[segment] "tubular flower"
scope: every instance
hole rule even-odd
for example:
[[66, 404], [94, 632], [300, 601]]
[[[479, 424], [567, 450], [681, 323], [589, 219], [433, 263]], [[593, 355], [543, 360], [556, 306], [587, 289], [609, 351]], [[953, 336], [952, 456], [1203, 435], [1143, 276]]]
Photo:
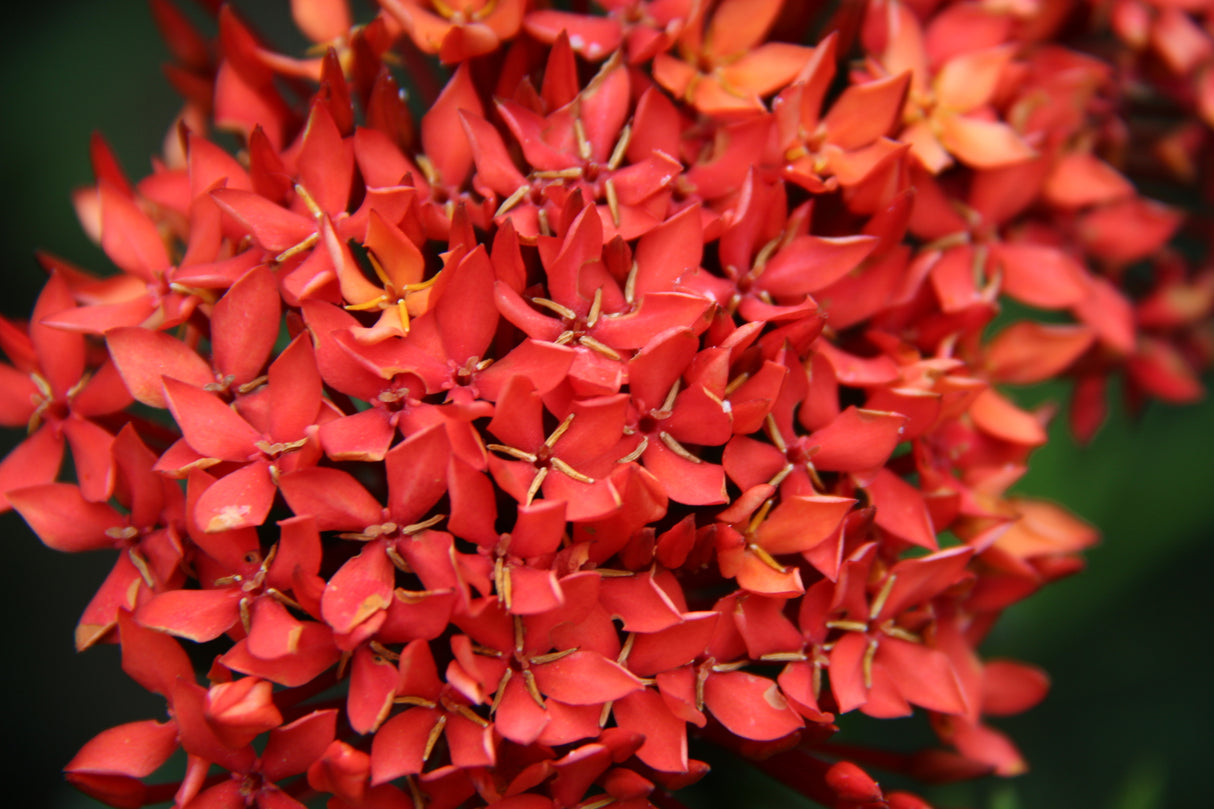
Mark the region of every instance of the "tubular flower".
[[[187, 104], [150, 176], [132, 184], [100, 137], [90, 147], [97, 183], [75, 195], [78, 217], [117, 271], [100, 277], [45, 254], [49, 278], [28, 324], [0, 321], [0, 422], [28, 434], [0, 464], [0, 498], [53, 550], [117, 550], [117, 562], [80, 617], [76, 646], [118, 643], [125, 672], [166, 701], [167, 720], [128, 723], [98, 734], [66, 767], [69, 782], [110, 806], [295, 807], [327, 795], [330, 807], [543, 809], [678, 806], [671, 794], [708, 774], [689, 740], [720, 746], [827, 807], [925, 808], [911, 793], [883, 790], [861, 763], [930, 778], [1020, 773], [1027, 764], [992, 719], [1033, 707], [1049, 683], [1032, 665], [984, 658], [980, 644], [1004, 608], [1079, 568], [1096, 531], [1058, 506], [1010, 492], [1047, 436], [1050, 408], [1021, 408], [1014, 386], [1073, 379], [1072, 425], [1085, 440], [1100, 426], [1109, 383], [1123, 377], [1131, 400], [1193, 401], [1210, 361], [1214, 274], [1191, 249], [1196, 214], [1142, 197], [1139, 187], [1170, 191], [1199, 177], [1213, 106], [1209, 12], [1198, 3], [993, 3], [886, 0], [843, 4], [835, 15], [785, 1], [602, 0], [602, 16], [516, 0], [386, 0], [363, 22], [344, 0], [296, 0], [291, 15], [312, 48], [298, 55], [273, 50], [225, 5], [207, 34], [167, 0], [152, 4], [175, 60], [169, 74]], [[909, 754], [833, 746], [831, 738], [856, 710], [876, 719], [919, 715], [942, 746]], [[1149, 142], [1133, 114], [1146, 87], [1169, 131]], [[405, 84], [426, 110], [415, 124], [393, 72], [403, 62]], [[234, 133], [235, 155], [212, 138], [212, 127]], [[180, 747], [185, 775], [163, 776]]]

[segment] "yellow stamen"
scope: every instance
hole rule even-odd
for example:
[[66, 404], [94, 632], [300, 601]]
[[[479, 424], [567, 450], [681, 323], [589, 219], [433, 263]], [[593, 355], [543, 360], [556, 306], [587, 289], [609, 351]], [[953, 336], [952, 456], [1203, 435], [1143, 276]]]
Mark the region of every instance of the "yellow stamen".
[[612, 219], [614, 225], [618, 228], [621, 222], [619, 204], [618, 198], [614, 183], [612, 178], [607, 178], [603, 184], [604, 190], [607, 203]]
[[561, 304], [546, 298], [538, 297], [533, 297], [530, 302], [547, 309], [559, 315], [566, 320], [575, 320], [578, 316], [573, 310]]
[[588, 484], [594, 484], [594, 479], [579, 472], [573, 468], [567, 463], [559, 458], [553, 458], [550, 460], [551, 466], [572, 479]]
[[545, 446], [550, 448], [554, 446], [569, 428], [576, 414], [571, 412], [545, 440]]
[[630, 143], [632, 133], [631, 124], [626, 124], [622, 129], [608, 161], [607, 166], [610, 170], [614, 170], [618, 168], [626, 154], [626, 151]]
[[622, 359], [621, 355], [613, 349], [590, 335], [582, 335], [578, 340], [579, 344], [611, 359], [618, 361]]
[[690, 452], [666, 431], [659, 431], [658, 436], [663, 443], [673, 452], [678, 456], [690, 462], [698, 464], [703, 462], [701, 459]]

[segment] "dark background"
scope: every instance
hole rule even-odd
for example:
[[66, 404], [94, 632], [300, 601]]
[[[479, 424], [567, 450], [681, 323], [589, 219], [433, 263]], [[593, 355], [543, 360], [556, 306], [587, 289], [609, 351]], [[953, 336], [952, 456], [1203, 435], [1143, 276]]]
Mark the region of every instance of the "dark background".
[[[1214, 751], [1210, 587], [1205, 555], [1214, 545], [1214, 409], [1206, 402], [1190, 409], [1152, 406], [1136, 424], [1120, 412], [1089, 448], [1078, 448], [1055, 423], [1053, 442], [1037, 455], [1021, 491], [1062, 501], [1104, 530], [1103, 543], [1089, 554], [1089, 570], [1010, 610], [985, 650], [1037, 663], [1050, 671], [1055, 686], [1044, 704], [1023, 716], [999, 723], [1020, 741], [1033, 769], [1026, 777], [956, 785], [927, 792], [941, 807], [1142, 809], [1209, 806], [1209, 767]], [[0, 310], [6, 317], [26, 318], [43, 277], [32, 251], [45, 248], [95, 271], [107, 271], [108, 261], [83, 235], [75, 219], [68, 192], [91, 181], [87, 144], [91, 131], [104, 132], [133, 180], [145, 175], [179, 104], [159, 69], [167, 57], [143, 2], [22, 3], [21, 10], [0, 12], [6, 34], [0, 50], [0, 195], [0, 278], [4, 279]], [[70, 556], [45, 549], [12, 514], [0, 515], [0, 538], [5, 554], [0, 602], [4, 649], [1, 677], [7, 793], [27, 795], [24, 806], [66, 808], [96, 806], [62, 783], [60, 769], [91, 735], [114, 724], [163, 715], [161, 699], [144, 693], [121, 673], [116, 647], [104, 646], [76, 656], [71, 642], [75, 620], [113, 562], [111, 553]], [[718, 769], [705, 788], [687, 797], [698, 806], [804, 806], [766, 783]], [[916, 720], [877, 723], [850, 715], [844, 725], [894, 744], [921, 731]], [[286, 0], [258, 0], [257, 16], [287, 18]], [[1037, 401], [1052, 392], [1027, 391], [1022, 401]]]

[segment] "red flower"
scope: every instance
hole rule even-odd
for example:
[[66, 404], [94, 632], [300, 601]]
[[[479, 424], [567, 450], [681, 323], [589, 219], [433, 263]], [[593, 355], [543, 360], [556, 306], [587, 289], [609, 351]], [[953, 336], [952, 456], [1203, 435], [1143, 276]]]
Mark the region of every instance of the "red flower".
[[[132, 184], [100, 138], [91, 145], [96, 184], [75, 197], [81, 220], [119, 272], [102, 280], [55, 258], [27, 329], [0, 321], [0, 421], [29, 435], [0, 465], [0, 493], [50, 548], [120, 552], [77, 627], [78, 648], [116, 639], [125, 673], [167, 702], [170, 721], [124, 724], [93, 739], [67, 767], [69, 781], [112, 806], [297, 807], [323, 794], [334, 809], [651, 807], [708, 771], [688, 754], [690, 737], [730, 749], [824, 806], [924, 809], [918, 797], [884, 790], [860, 762], [937, 778], [1020, 771], [1025, 765], [1011, 740], [987, 721], [1036, 704], [1048, 682], [1034, 667], [980, 656], [979, 642], [1004, 608], [1080, 566], [1095, 532], [1060, 508], [1008, 493], [1047, 436], [1048, 408], [1024, 410], [1009, 386], [1075, 378], [1074, 420], [1083, 438], [1099, 425], [1107, 381], [1124, 373], [1131, 396], [1191, 401], [1209, 364], [1214, 275], [1167, 245], [1193, 214], [1139, 197], [1144, 181], [1181, 200], [1198, 172], [1214, 55], [1199, 12], [1141, 0], [1116, 4], [1107, 24], [1136, 50], [1105, 63], [1115, 40], [1068, 4], [847, 3], [834, 14], [780, 1], [602, 0], [605, 16], [531, 7], [522, 0], [390, 0], [363, 26], [344, 0], [295, 0], [291, 16], [316, 53], [278, 53], [225, 7], [215, 13], [215, 46], [164, 0], [154, 4], [188, 106], [150, 177]], [[896, 754], [830, 745], [855, 709], [877, 719], [921, 712], [948, 750]], [[1149, 86], [1177, 130], [1158, 141], [1132, 113]], [[416, 129], [390, 65], [399, 55], [425, 113]], [[187, 763], [179, 780], [145, 786], [179, 746]], [[213, 125], [234, 133], [236, 155], [204, 136]], [[1007, 299], [1018, 305], [1012, 322], [987, 330]]]

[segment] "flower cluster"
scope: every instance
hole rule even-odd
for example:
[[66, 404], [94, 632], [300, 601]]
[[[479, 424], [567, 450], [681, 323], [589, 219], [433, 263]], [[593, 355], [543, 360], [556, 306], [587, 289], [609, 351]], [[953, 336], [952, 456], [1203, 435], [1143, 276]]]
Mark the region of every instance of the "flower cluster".
[[[1050, 412], [1020, 409], [1004, 388], [1064, 377], [1074, 380], [1071, 425], [1084, 438], [1100, 425], [1109, 380], [1122, 379], [1131, 399], [1195, 400], [1213, 352], [1214, 279], [1191, 203], [1214, 118], [1214, 2], [931, 0], [598, 0], [599, 12], [525, 0], [381, 0], [373, 20], [355, 23], [345, 0], [293, 0], [294, 22], [315, 47], [300, 57], [273, 50], [231, 8], [216, 6], [213, 39], [167, 0], [151, 4], [174, 58], [168, 74], [187, 102], [149, 176], [132, 183], [100, 138], [91, 144], [96, 183], [75, 196], [79, 218], [119, 272], [98, 277], [55, 257], [28, 326], [0, 321], [0, 421], [29, 435], [0, 465], [0, 505], [16, 509], [47, 546], [64, 551], [117, 550], [115, 565], [79, 619], [76, 647], [119, 643], [124, 671], [165, 700], [167, 716], [118, 726], [89, 741], [65, 769], [72, 784], [112, 806], [291, 807], [325, 794], [331, 809], [678, 807], [671, 794], [709, 769], [689, 755], [688, 734], [733, 751], [827, 807], [920, 809], [920, 797], [883, 790], [859, 765], [892, 767], [926, 780], [1023, 771], [1017, 748], [987, 720], [1031, 708], [1048, 688], [1041, 670], [976, 651], [1003, 609], [1078, 567], [1095, 531], [1056, 506], [1008, 493], [1045, 437]], [[887, 717], [927, 715], [941, 746], [898, 756], [831, 744], [845, 713]], [[180, 748], [185, 773], [161, 767]], [[425, 106], [415, 118], [403, 86]]]

